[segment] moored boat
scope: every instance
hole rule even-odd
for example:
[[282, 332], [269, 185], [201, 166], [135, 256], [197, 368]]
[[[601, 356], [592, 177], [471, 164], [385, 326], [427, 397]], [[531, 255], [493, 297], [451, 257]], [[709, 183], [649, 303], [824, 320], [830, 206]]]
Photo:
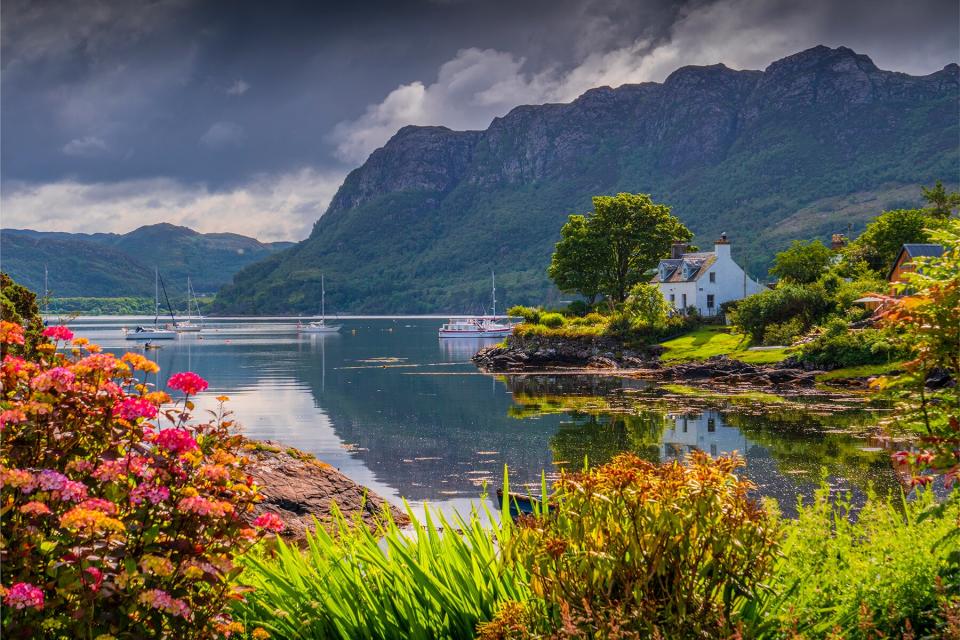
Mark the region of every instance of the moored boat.
[[[177, 331], [167, 328], [161, 328], [159, 325], [159, 294], [161, 283], [158, 270], [155, 267], [155, 314], [154, 325], [151, 327], [138, 326], [132, 331], [124, 329], [125, 339], [142, 341], [175, 339], [177, 335]], [[176, 321], [167, 298], [167, 307], [174, 325], [176, 325]], [[166, 292], [164, 286], [164, 294], [166, 299]]]
[[297, 326], [298, 333], [334, 333], [339, 332], [341, 325], [337, 325], [327, 324], [325, 318], [325, 283], [324, 276], [322, 273], [321, 278], [321, 319], [318, 321], [309, 322], [305, 324], [298, 321]]
[[447, 323], [441, 326], [438, 333], [440, 338], [488, 338], [505, 337], [511, 334], [513, 329], [511, 325], [498, 322], [496, 315], [496, 297], [495, 276], [492, 272], [492, 316], [467, 316], [450, 318]]

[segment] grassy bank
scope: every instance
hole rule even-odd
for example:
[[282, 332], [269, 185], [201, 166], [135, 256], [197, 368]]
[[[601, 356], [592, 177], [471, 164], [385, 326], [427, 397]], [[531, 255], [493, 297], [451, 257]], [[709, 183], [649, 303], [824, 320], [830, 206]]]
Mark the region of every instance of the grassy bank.
[[704, 360], [711, 357], [723, 355], [752, 364], [768, 364], [782, 361], [789, 355], [789, 349], [785, 348], [750, 350], [750, 340], [747, 336], [737, 333], [729, 327], [714, 325], [706, 325], [673, 339], [661, 343], [665, 350], [661, 357], [664, 361], [676, 363], [685, 361]]

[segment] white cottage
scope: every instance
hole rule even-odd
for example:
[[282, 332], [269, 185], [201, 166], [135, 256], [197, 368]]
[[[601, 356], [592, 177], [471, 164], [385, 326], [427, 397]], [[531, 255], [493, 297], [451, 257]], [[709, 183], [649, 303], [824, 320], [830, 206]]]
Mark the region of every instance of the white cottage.
[[764, 286], [749, 277], [743, 269], [732, 260], [730, 243], [724, 233], [715, 243], [713, 252], [686, 253], [687, 244], [675, 242], [671, 251], [671, 257], [660, 261], [657, 273], [650, 282], [657, 285], [664, 297], [673, 308], [681, 312], [693, 307], [703, 316], [718, 315], [722, 303], [743, 298], [764, 291]]

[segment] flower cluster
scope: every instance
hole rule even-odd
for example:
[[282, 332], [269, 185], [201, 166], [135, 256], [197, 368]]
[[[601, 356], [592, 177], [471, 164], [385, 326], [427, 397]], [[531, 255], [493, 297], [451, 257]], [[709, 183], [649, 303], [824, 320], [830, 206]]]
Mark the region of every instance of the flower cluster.
[[[170, 406], [170, 397], [133, 376], [134, 372], [155, 373], [159, 367], [141, 354], [112, 355], [60, 326], [45, 328], [35, 350], [4, 350], [0, 362], [0, 501], [4, 506], [4, 525], [0, 535], [2, 622], [5, 637], [30, 637], [42, 625], [52, 637], [178, 637], [206, 637], [245, 632], [242, 624], [231, 619], [228, 604], [235, 596], [236, 557], [265, 535], [280, 528], [274, 521], [261, 519], [256, 529], [247, 525], [260, 494], [245, 470], [249, 461], [229, 413], [222, 409], [211, 422], [195, 422], [188, 400]], [[205, 379], [188, 371], [170, 376], [169, 387], [192, 397], [208, 388]], [[24, 345], [24, 329], [16, 323], [0, 323], [0, 346]]]
[[195, 395], [207, 389], [209, 384], [202, 377], [195, 373], [191, 372], [183, 372], [172, 375], [167, 384], [172, 389], [178, 390], [188, 395]]

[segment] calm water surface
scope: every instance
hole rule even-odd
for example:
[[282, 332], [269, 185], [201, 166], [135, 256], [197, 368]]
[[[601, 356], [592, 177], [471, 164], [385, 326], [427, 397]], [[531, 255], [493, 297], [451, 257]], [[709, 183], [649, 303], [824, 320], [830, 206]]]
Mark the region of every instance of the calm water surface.
[[[492, 376], [480, 374], [469, 360], [479, 347], [497, 340], [438, 340], [436, 332], [443, 319], [412, 318], [345, 319], [339, 335], [298, 335], [291, 320], [213, 320], [201, 335], [184, 334], [147, 354], [160, 365], [160, 385], [175, 371], [197, 371], [211, 386], [198, 400], [200, 408], [213, 408], [216, 396], [227, 395], [246, 436], [273, 440], [309, 451], [392, 501], [430, 502], [447, 509], [464, 509], [479, 496], [484, 480], [492, 490], [500, 484], [504, 464], [509, 466], [512, 484], [539, 482], [541, 470], [553, 475], [564, 464], [579, 468], [585, 458], [601, 463], [621, 451], [632, 451], [653, 461], [681, 457], [694, 447], [714, 455], [738, 451], [747, 459], [745, 474], [758, 485], [760, 494], [777, 498], [788, 513], [798, 496], [809, 496], [824, 470], [833, 487], [861, 495], [870, 484], [885, 492], [898, 485], [887, 455], [863, 434], [878, 417], [858, 407], [841, 411], [820, 405], [798, 410], [796, 405], [759, 413], [752, 404], [702, 403], [674, 396], [661, 397], [656, 385], [633, 379], [593, 376]], [[126, 318], [81, 318], [70, 323], [74, 331], [115, 352], [141, 348], [124, 338], [120, 327], [134, 327], [139, 321]]]

